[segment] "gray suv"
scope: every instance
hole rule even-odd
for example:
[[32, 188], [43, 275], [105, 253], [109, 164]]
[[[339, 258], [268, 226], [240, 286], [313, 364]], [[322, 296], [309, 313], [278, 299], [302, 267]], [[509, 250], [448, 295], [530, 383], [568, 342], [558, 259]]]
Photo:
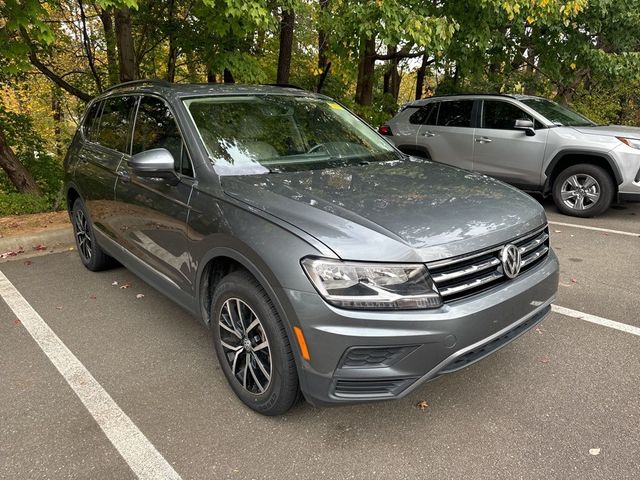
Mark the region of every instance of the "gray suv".
[[114, 87], [90, 103], [65, 160], [66, 192], [80, 259], [90, 271], [111, 267], [117, 261], [199, 318], [210, 330], [219, 363], [232, 389], [245, 404], [262, 414], [275, 415], [287, 411], [302, 393], [312, 404], [323, 405], [401, 398], [428, 380], [471, 364], [502, 347], [541, 321], [549, 311], [558, 283], [558, 261], [550, 246], [544, 210], [530, 197], [491, 178], [402, 154], [344, 107], [325, 96], [277, 86], [180, 85], [153, 82], [138, 82]]
[[380, 127], [379, 131], [390, 139], [401, 151], [495, 177], [527, 191], [535, 191], [552, 196], [559, 210], [566, 214], [581, 217], [596, 216], [606, 211], [614, 200], [640, 200], [640, 128], [617, 126], [599, 126], [578, 113], [544, 98], [519, 95], [458, 95], [418, 100], [407, 105], [387, 124]]

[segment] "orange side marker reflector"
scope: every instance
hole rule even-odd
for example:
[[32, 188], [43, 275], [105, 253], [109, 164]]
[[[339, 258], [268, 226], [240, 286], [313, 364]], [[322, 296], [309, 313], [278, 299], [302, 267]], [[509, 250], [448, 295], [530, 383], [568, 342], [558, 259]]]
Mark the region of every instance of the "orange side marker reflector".
[[293, 327], [295, 333], [300, 350], [303, 358], [308, 361], [310, 360], [310, 356], [302, 330], [297, 326]]

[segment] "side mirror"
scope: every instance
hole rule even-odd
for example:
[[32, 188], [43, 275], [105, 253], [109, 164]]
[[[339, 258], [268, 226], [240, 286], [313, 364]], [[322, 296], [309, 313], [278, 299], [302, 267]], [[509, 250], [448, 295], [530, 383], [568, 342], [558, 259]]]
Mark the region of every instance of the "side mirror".
[[178, 179], [174, 169], [175, 164], [173, 155], [166, 148], [155, 148], [135, 154], [129, 161], [134, 173], [141, 177], [148, 177], [170, 179]]
[[514, 128], [518, 130], [524, 130], [526, 135], [529, 136], [533, 136], [535, 135], [534, 124], [531, 120], [519, 119], [515, 121]]

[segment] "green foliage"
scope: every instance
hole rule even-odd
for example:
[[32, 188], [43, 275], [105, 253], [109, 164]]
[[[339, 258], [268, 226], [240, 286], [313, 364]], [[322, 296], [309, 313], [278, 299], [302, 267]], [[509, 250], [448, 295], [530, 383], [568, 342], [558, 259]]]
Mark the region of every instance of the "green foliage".
[[52, 210], [53, 201], [49, 196], [38, 196], [27, 194], [13, 193], [4, 193], [0, 194], [0, 216], [38, 213]]
[[24, 208], [26, 213], [32, 213], [33, 208], [41, 211], [50, 210], [56, 207], [59, 203], [63, 179], [63, 174], [61, 166], [61, 159], [57, 159], [44, 148], [44, 141], [33, 128], [32, 121], [29, 116], [9, 112], [0, 103], [0, 128], [5, 134], [8, 144], [14, 146], [14, 151], [22, 163], [32, 174], [45, 195], [41, 197], [19, 194], [15, 189], [4, 172], [0, 170], [0, 198], [2, 198], [2, 210]]

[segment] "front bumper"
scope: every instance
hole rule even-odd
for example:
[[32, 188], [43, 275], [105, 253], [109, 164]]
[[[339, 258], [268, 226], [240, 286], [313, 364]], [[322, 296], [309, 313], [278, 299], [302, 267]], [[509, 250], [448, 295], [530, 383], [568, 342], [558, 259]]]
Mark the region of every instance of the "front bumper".
[[510, 282], [472, 297], [449, 303], [436, 310], [380, 312], [345, 310], [329, 306], [318, 294], [293, 290], [284, 290], [305, 337], [311, 361], [303, 361], [299, 369], [301, 388], [308, 401], [318, 405], [353, 403], [403, 397], [426, 381], [472, 364], [507, 344], [540, 322], [549, 312], [557, 290], [559, 265], [555, 255], [551, 249], [544, 261]]

